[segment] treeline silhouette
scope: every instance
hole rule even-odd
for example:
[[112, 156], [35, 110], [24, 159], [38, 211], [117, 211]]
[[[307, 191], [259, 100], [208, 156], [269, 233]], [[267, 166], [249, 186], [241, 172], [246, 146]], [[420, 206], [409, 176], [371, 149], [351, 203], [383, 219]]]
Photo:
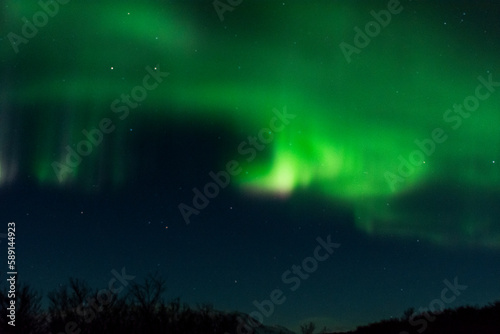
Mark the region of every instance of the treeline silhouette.
[[[195, 334], [225, 334], [292, 333], [283, 327], [245, 326], [249, 319], [248, 315], [237, 312], [223, 312], [215, 310], [211, 304], [200, 304], [193, 308], [180, 301], [179, 297], [167, 303], [163, 297], [166, 282], [157, 275], [149, 275], [142, 284], [132, 282], [128, 290], [117, 295], [110, 293], [105, 298], [82, 281], [70, 278], [69, 284], [48, 293], [49, 305], [45, 310], [41, 305], [41, 296], [27, 285], [19, 284], [16, 288], [16, 300], [15, 328], [7, 323], [12, 320], [8, 317], [10, 300], [6, 286], [0, 290], [0, 333], [45, 334], [97, 334], [101, 333], [142, 334], [170, 333]], [[401, 318], [386, 320], [360, 327], [348, 333], [355, 334], [381, 333], [386, 334], [500, 334], [500, 301], [480, 308], [467, 306], [430, 313], [418, 313], [412, 308], [406, 310]], [[311, 334], [315, 329], [314, 323], [310, 323], [300, 327], [302, 333]], [[328, 333], [325, 327], [320, 333]]]
[[397, 319], [384, 320], [365, 326], [360, 326], [355, 331], [347, 332], [350, 334], [371, 334], [375, 333], [386, 334], [417, 334], [421, 333], [428, 334], [500, 334], [500, 301], [482, 307], [463, 306], [455, 309], [447, 309], [437, 312], [417, 312], [412, 308], [406, 310], [401, 318]]
[[[216, 334], [235, 333], [245, 315], [241, 313], [229, 313], [217, 311], [209, 304], [200, 304], [194, 309], [183, 303], [177, 298], [167, 303], [162, 296], [165, 289], [165, 282], [156, 275], [151, 275], [141, 284], [131, 283], [128, 291], [118, 295], [110, 293], [108, 299], [104, 300], [103, 296], [98, 296], [98, 291], [89, 288], [87, 284], [77, 279], [69, 279], [69, 286], [63, 286], [48, 294], [49, 304], [47, 309], [41, 308], [41, 296], [28, 286], [20, 284], [16, 290], [16, 303], [15, 328], [7, 323], [11, 320], [7, 316], [9, 312], [8, 308], [10, 301], [5, 287], [0, 291], [0, 333], [45, 334], [60, 334], [64, 333], [79, 334], [120, 333], [124, 334], [165, 333], [178, 333], [189, 334], [212, 333]], [[99, 304], [98, 300], [104, 301]]]

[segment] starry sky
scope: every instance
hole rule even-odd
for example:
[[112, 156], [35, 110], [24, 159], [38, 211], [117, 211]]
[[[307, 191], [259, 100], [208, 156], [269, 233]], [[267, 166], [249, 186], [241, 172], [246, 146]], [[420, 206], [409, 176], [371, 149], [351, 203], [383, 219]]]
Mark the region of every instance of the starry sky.
[[[16, 221], [17, 257], [20, 278], [45, 293], [77, 276], [96, 288], [106, 287], [113, 269], [134, 275], [137, 282], [156, 271], [166, 279], [168, 299], [178, 297], [191, 304], [210, 302], [218, 309], [252, 312], [278, 288], [286, 299], [262, 320], [265, 325], [278, 324], [294, 329], [308, 320], [338, 331], [386, 318], [400, 317], [407, 307], [428, 307], [446, 286], [442, 281], [456, 279], [468, 288], [448, 306], [482, 305], [499, 299], [500, 221], [500, 70], [498, 54], [500, 2], [494, 1], [221, 1], [70, 1], [21, 3], [8, 0], [2, 5], [0, 48], [0, 218], [6, 232], [8, 222]], [[327, 259], [316, 262], [318, 238], [339, 245]], [[309, 268], [309, 275], [293, 271], [297, 265]]]

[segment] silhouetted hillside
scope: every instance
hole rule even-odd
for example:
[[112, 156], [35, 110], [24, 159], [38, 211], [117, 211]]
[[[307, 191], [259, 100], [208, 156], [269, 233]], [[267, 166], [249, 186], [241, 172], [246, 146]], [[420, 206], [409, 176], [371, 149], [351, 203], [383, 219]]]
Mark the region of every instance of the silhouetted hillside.
[[[224, 334], [294, 334], [287, 329], [279, 326], [261, 326], [243, 313], [217, 311], [209, 304], [202, 304], [192, 308], [176, 299], [166, 303], [163, 297], [165, 282], [157, 276], [149, 276], [142, 285], [131, 283], [126, 292], [120, 294], [104, 289], [99, 291], [90, 289], [85, 283], [75, 279], [70, 279], [69, 284], [49, 293], [50, 304], [47, 310], [41, 308], [41, 297], [26, 285], [16, 286], [15, 309], [15, 327], [9, 325], [9, 306], [11, 301], [5, 288], [0, 292], [0, 333], [46, 334], [59, 333], [97, 334], [101, 333], [140, 334], [168, 333], [197, 334], [205, 333]], [[390, 334], [500, 334], [500, 302], [480, 308], [467, 306], [452, 310], [448, 309], [438, 313], [417, 313], [412, 309], [406, 310], [402, 318], [382, 321], [358, 328], [349, 334], [369, 334], [373, 333]], [[301, 333], [306, 334], [318, 333], [313, 323], [302, 326]]]
[[[117, 297], [117, 294], [105, 289], [99, 291], [90, 289], [85, 283], [71, 278], [69, 284], [49, 293], [50, 304], [47, 310], [41, 310], [40, 297], [26, 285], [16, 286], [15, 309], [15, 327], [8, 324], [12, 320], [8, 318], [10, 299], [5, 288], [0, 293], [0, 333], [46, 334], [59, 333], [97, 334], [102, 333], [139, 334], [170, 333], [189, 334], [212, 333], [216, 334], [237, 333], [252, 333], [252, 327], [248, 325], [249, 318], [246, 314], [235, 312], [229, 313], [215, 310], [210, 304], [200, 304], [194, 309], [176, 299], [167, 303], [163, 297], [165, 282], [157, 276], [149, 276], [142, 285], [131, 283], [127, 293], [123, 293], [123, 297]], [[261, 326], [254, 324], [253, 334], [292, 334], [294, 333], [282, 327]]]
[[355, 331], [347, 332], [350, 334], [417, 334], [421, 333], [430, 334], [500, 334], [500, 302], [497, 302], [481, 308], [467, 306], [454, 309], [446, 309], [442, 312], [430, 313], [423, 313], [415, 312], [411, 309], [405, 312], [405, 316], [400, 319], [385, 320], [365, 326], [358, 327]]

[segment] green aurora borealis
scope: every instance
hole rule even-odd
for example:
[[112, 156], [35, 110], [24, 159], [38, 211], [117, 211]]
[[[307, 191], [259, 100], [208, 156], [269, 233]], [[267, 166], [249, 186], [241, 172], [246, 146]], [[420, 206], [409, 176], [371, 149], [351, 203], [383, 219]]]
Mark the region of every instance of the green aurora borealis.
[[[473, 7], [465, 16], [459, 11], [450, 17], [440, 17], [435, 12], [439, 5], [401, 1], [403, 10], [348, 63], [339, 47], [340, 42], [353, 43], [355, 26], [363, 27], [371, 19], [370, 11], [384, 9], [387, 2], [350, 4], [346, 2], [320, 1], [307, 5], [301, 2], [246, 2], [225, 15], [225, 20], [220, 22], [210, 2], [193, 3], [191, 12], [177, 3], [162, 2], [161, 11], [154, 1], [145, 1], [140, 4], [108, 1], [84, 3], [70, 1], [15, 54], [5, 32], [1, 44], [3, 86], [0, 111], [0, 164], [0, 184], [4, 186], [16, 181], [17, 175], [31, 174], [43, 186], [72, 187], [86, 191], [91, 184], [105, 180], [118, 188], [137, 176], [129, 163], [138, 157], [130, 156], [123, 147], [132, 128], [147, 126], [148, 122], [185, 124], [187, 137], [197, 135], [188, 130], [192, 125], [221, 127], [235, 135], [234, 150], [227, 153], [234, 160], [245, 161], [237, 151], [238, 144], [268, 125], [275, 108], [296, 115], [255, 160], [245, 165], [245, 170], [230, 186], [250, 194], [287, 196], [311, 193], [319, 194], [351, 210], [358, 228], [373, 235], [419, 238], [448, 246], [500, 247], [499, 212], [496, 208], [500, 188], [500, 112], [500, 87], [481, 88], [481, 94], [491, 93], [468, 118], [444, 119], [446, 112], [475, 93], [481, 78], [499, 81], [497, 35], [484, 35], [482, 28], [467, 21], [474, 13]], [[73, 146], [85, 138], [81, 131], [96, 128], [103, 118], [110, 118], [116, 127], [61, 183], [54, 171], [52, 162], [65, 160], [67, 145]], [[170, 73], [125, 120], [111, 109], [112, 102], [141, 83], [149, 65]], [[436, 128], [442, 128], [447, 139], [435, 145], [435, 151], [393, 188], [387, 180], [387, 172], [398, 174], [399, 156], [409, 159], [409, 155], [418, 148], [414, 141], [428, 139]], [[41, 9], [36, 2], [25, 3], [6, 1], [2, 31], [21, 33], [23, 16], [30, 18]], [[201, 174], [223, 169], [227, 161], [222, 159], [219, 165], [196, 166]], [[32, 140], [23, 143], [24, 134]], [[25, 133], [13, 130], [25, 127]], [[30, 156], [19, 157], [26, 150]]]

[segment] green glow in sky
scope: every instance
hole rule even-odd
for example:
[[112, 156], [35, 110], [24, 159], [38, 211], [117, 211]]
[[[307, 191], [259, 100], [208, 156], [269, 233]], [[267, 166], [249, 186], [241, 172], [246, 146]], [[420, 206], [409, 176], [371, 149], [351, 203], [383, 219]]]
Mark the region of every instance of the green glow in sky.
[[[20, 46], [18, 54], [14, 53], [7, 38], [3, 39], [1, 56], [17, 66], [10, 70], [7, 92], [11, 102], [3, 107], [27, 109], [40, 105], [37, 128], [31, 139], [36, 143], [22, 167], [16, 153], [18, 142], [11, 149], [12, 139], [0, 135], [0, 184], [10, 182], [17, 169], [28, 169], [42, 184], [69, 185], [89, 188], [88, 179], [111, 179], [113, 184], [121, 185], [132, 175], [122, 146], [129, 128], [110, 108], [113, 101], [142, 83], [147, 66], [157, 66], [171, 75], [151, 92], [135, 112], [154, 114], [161, 123], [174, 119], [202, 124], [217, 119], [243, 139], [265, 127], [272, 115], [271, 109], [284, 107], [297, 116], [266, 148], [266, 152], [249, 164], [233, 186], [245, 191], [290, 196], [296, 191], [316, 192], [351, 208], [357, 226], [368, 233], [427, 239], [443, 245], [466, 244], [500, 248], [500, 230], [493, 214], [478, 211], [496, 192], [500, 183], [498, 147], [500, 140], [500, 94], [497, 86], [481, 89], [482, 94], [490, 93], [468, 117], [452, 121], [443, 118], [447, 110], [474, 94], [481, 82], [478, 77], [500, 81], [500, 74], [493, 65], [496, 54], [473, 51], [473, 45], [482, 46], [480, 40], [464, 44], [458, 31], [443, 29], [438, 20], [427, 20], [425, 13], [416, 18], [411, 14], [416, 9], [405, 3], [405, 9], [348, 64], [339, 47], [341, 41], [353, 43], [355, 25], [363, 26], [369, 19], [370, 7], [324, 3], [319, 17], [317, 7], [294, 3], [281, 6], [259, 3], [242, 5], [222, 24], [214, 12], [186, 12], [173, 5], [164, 5], [162, 11], [151, 4], [104, 3], [80, 5], [72, 2], [61, 7], [59, 13], [26, 44]], [[65, 147], [83, 140], [82, 130], [95, 128], [104, 117], [110, 117], [116, 126], [116, 132], [60, 181], [53, 170], [52, 161], [63, 161], [67, 153]], [[410, 154], [419, 148], [415, 142], [430, 139], [435, 128], [442, 128], [446, 141], [436, 143], [432, 153], [417, 157], [419, 166], [413, 166], [406, 176], [401, 176], [399, 156], [410, 160]], [[22, 16], [30, 17], [40, 8], [8, 0], [4, 30], [21, 34]], [[276, 11], [276, 17], [259, 17], [263, 10], [258, 6], [267, 6]], [[213, 24], [202, 24], [199, 15], [214, 15]], [[388, 173], [397, 177], [397, 182], [388, 181]], [[214, 170], [219, 166], [206, 166], [206, 171]], [[171, 111], [189, 109], [189, 114]]]

